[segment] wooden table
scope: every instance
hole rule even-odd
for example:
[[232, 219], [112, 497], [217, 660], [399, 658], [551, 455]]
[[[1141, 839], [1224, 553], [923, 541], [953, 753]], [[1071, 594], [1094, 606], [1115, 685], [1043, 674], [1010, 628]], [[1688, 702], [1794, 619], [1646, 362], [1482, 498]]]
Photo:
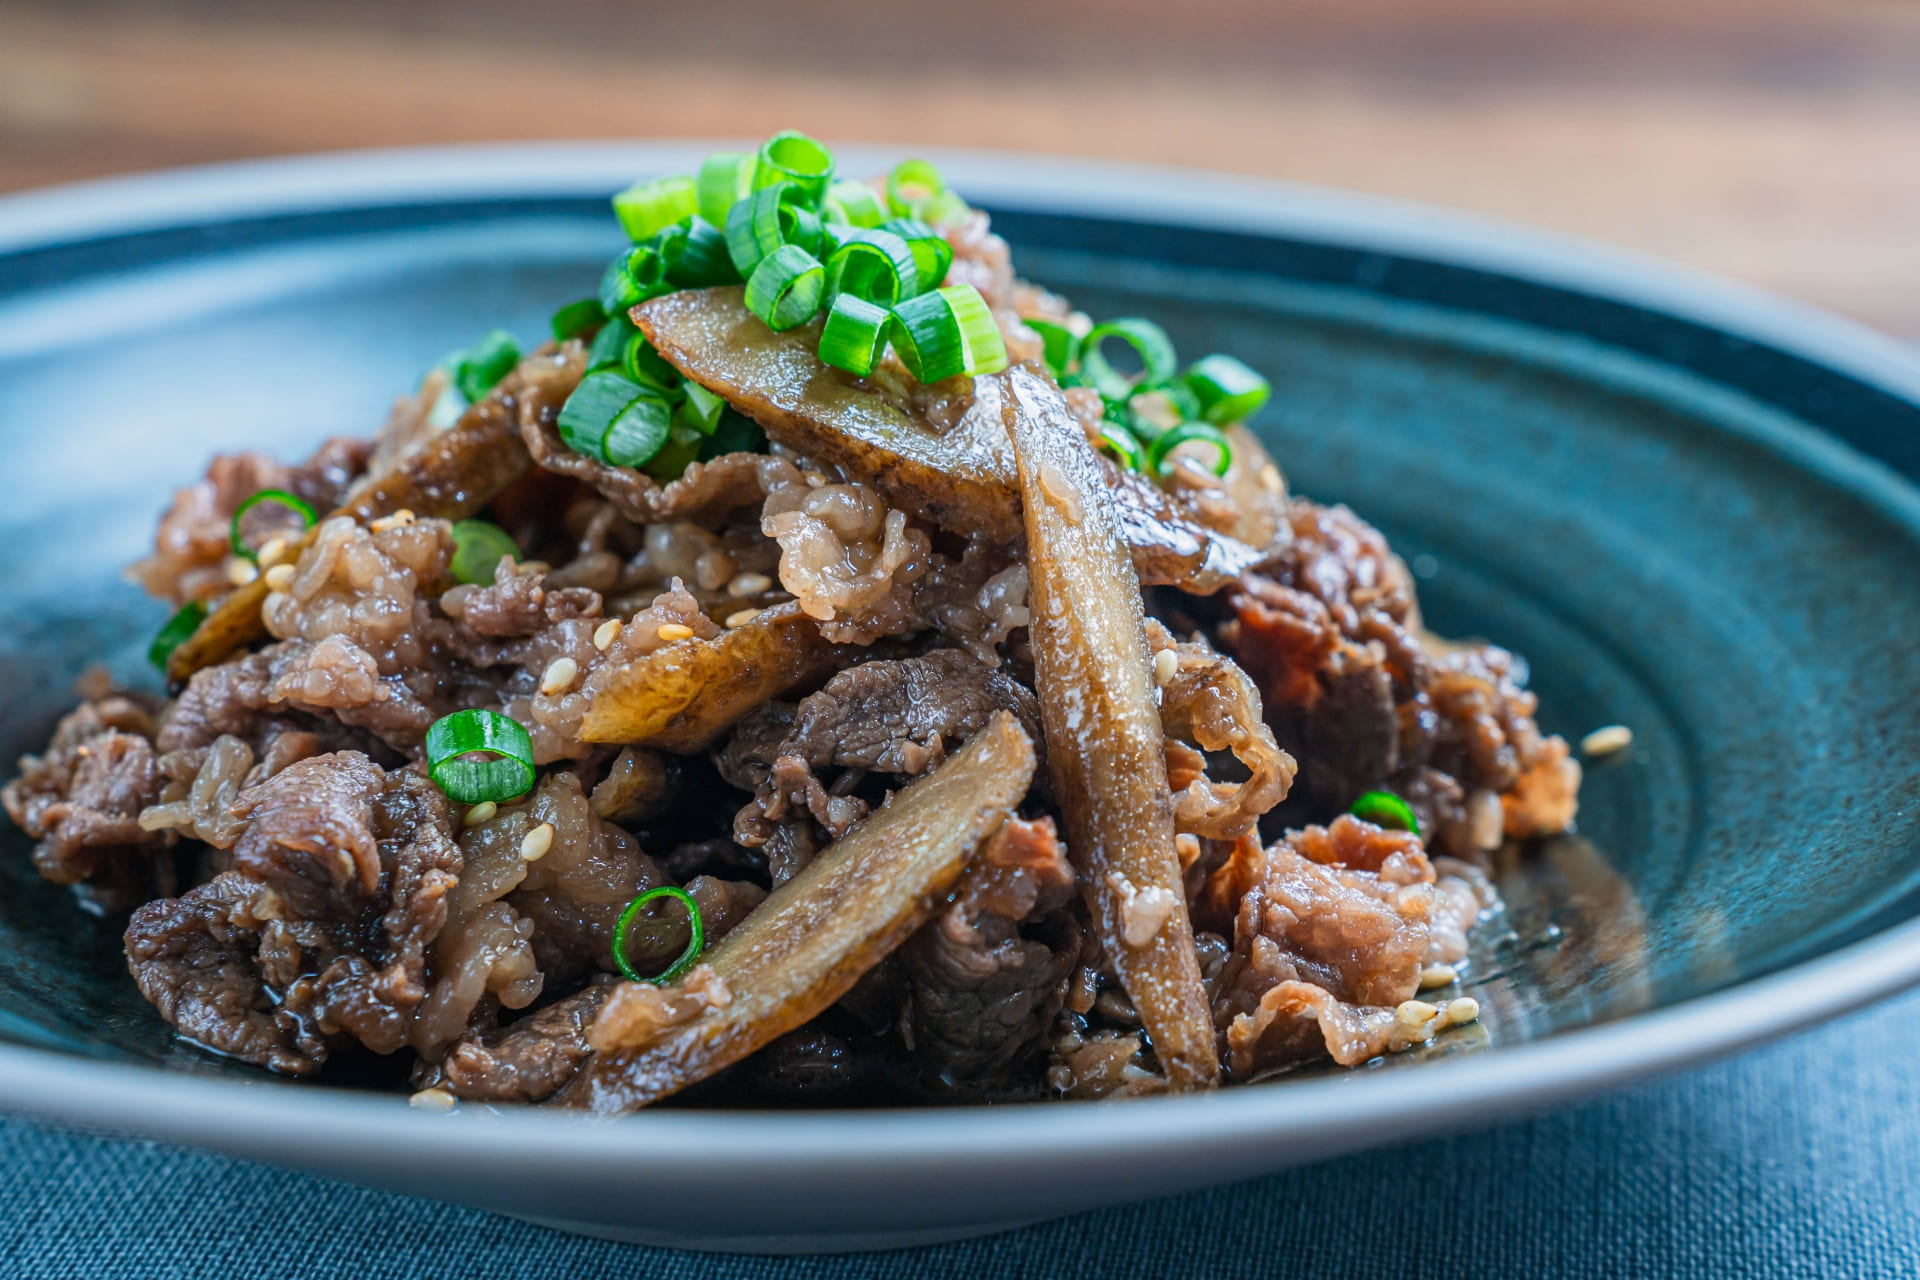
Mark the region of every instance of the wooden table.
[[1345, 0], [1278, 6], [1251, 0], [980, 0], [944, 7], [829, 0], [704, 0], [695, 6], [575, 0], [544, 4], [343, 1], [323, 6], [184, 0], [159, 15], [128, 5], [10, 0], [0, 18], [0, 189], [132, 170], [310, 149], [500, 138], [752, 134], [792, 125], [830, 139], [1003, 147], [1232, 169], [1451, 205], [1581, 234], [1743, 278], [1909, 336], [1920, 336], [1920, 3], [1634, 0], [1564, 5], [1512, 0]]

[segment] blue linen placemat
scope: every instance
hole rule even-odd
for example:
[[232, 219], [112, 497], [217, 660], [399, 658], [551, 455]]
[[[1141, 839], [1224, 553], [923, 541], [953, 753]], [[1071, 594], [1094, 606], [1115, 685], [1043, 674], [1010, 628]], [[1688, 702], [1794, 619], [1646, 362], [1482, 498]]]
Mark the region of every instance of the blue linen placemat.
[[934, 1248], [878, 1254], [775, 1258], [688, 1254], [570, 1236], [490, 1214], [380, 1193], [153, 1143], [107, 1139], [0, 1118], [0, 1276], [10, 1280], [234, 1279], [397, 1280], [445, 1276], [483, 1280], [853, 1277], [1238, 1277], [1389, 1280], [1418, 1277], [1716, 1280], [1920, 1276], [1920, 992], [1746, 1055], [1576, 1108], [1482, 1132], [1332, 1161], [1259, 1180]]

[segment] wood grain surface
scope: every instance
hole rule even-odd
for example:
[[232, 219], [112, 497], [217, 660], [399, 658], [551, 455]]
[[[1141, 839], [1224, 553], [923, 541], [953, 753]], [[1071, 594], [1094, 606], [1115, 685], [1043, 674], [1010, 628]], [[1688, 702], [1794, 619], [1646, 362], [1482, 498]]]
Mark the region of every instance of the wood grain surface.
[[1278, 5], [1246, 0], [970, 0], [966, 5], [728, 0], [672, 5], [597, 0], [258, 4], [189, 0], [158, 6], [8, 0], [0, 12], [0, 190], [133, 170], [315, 149], [487, 139], [754, 134], [793, 125], [834, 140], [1004, 147], [1236, 170], [1450, 205], [1580, 234], [1742, 278], [1909, 336], [1920, 336], [1920, 3], [1622, 0], [1577, 5], [1506, 0], [1350, 0]]

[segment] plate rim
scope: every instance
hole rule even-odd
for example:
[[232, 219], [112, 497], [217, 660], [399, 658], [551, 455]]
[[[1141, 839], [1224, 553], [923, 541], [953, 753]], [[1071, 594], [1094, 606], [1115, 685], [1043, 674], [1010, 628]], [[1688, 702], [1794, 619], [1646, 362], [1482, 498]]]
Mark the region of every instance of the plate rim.
[[[1398, 1072], [1366, 1072], [1200, 1096], [1128, 1100], [1125, 1125], [1101, 1123], [1103, 1104], [1041, 1104], [848, 1111], [650, 1111], [610, 1125], [536, 1108], [431, 1115], [406, 1107], [404, 1096], [203, 1077], [0, 1042], [0, 1106], [49, 1118], [286, 1161], [290, 1142], [306, 1156], [349, 1163], [374, 1151], [404, 1149], [410, 1162], [505, 1158], [554, 1172], [624, 1169], [671, 1152], [679, 1175], [720, 1176], [743, 1165], [868, 1171], [954, 1162], [1144, 1156], [1193, 1149], [1253, 1151], [1283, 1134], [1308, 1141], [1357, 1129], [1406, 1139], [1548, 1107], [1736, 1051], [1838, 1015], [1920, 982], [1920, 919], [1908, 919], [1790, 968], [1640, 1014], [1500, 1049], [1420, 1064], [1418, 1091]], [[1426, 206], [1257, 178], [1027, 154], [921, 149], [981, 202], [1257, 234], [1392, 253], [1611, 299], [1768, 346], [1920, 407], [1920, 355], [1891, 338], [1816, 308], [1695, 270], [1565, 236]], [[326, 153], [110, 178], [0, 197], [0, 258], [122, 235], [270, 215], [488, 198], [602, 196], [643, 172], [691, 164], [722, 141], [494, 144]], [[874, 167], [908, 149], [864, 145], [838, 149], [850, 163]]]

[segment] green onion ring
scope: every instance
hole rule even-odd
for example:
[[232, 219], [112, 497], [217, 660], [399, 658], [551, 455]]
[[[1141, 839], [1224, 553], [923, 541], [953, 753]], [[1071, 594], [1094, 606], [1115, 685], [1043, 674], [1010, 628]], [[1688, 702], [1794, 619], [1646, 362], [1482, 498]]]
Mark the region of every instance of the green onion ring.
[[[424, 737], [430, 779], [452, 800], [467, 805], [511, 800], [531, 790], [535, 781], [532, 743], [527, 729], [515, 720], [492, 710], [475, 708], [459, 711], [433, 722]], [[474, 752], [492, 753], [493, 759], [478, 761], [463, 758]]]
[[750, 279], [760, 262], [784, 244], [793, 244], [810, 254], [821, 246], [822, 226], [817, 216], [798, 204], [799, 189], [792, 184], [783, 183], [758, 190], [734, 206], [727, 216], [725, 235], [729, 254], [741, 277]]
[[837, 206], [848, 224], [865, 229], [877, 228], [886, 220], [888, 212], [879, 195], [872, 187], [863, 182], [847, 180], [834, 182], [828, 188], [827, 199]]
[[1097, 445], [1100, 450], [1110, 453], [1123, 469], [1132, 472], [1143, 471], [1146, 454], [1138, 438], [1124, 426], [1116, 423], [1102, 423], [1101, 428], [1101, 438]]
[[1163, 431], [1152, 440], [1148, 447], [1147, 468], [1152, 475], [1163, 476], [1167, 474], [1167, 461], [1173, 449], [1184, 443], [1201, 442], [1214, 446], [1216, 454], [1212, 469], [1215, 476], [1224, 476], [1231, 466], [1233, 454], [1231, 446], [1219, 429], [1210, 423], [1186, 422]]
[[834, 298], [821, 334], [818, 353], [824, 363], [862, 377], [868, 375], [885, 350], [892, 314], [889, 309], [851, 293], [843, 293]]
[[878, 229], [898, 236], [907, 242], [916, 259], [916, 272], [920, 293], [930, 292], [944, 284], [953, 256], [952, 248], [945, 239], [923, 222], [908, 218], [898, 218], [882, 224]]
[[1350, 808], [1353, 816], [1382, 827], [1407, 831], [1416, 836], [1420, 836], [1420, 826], [1416, 816], [1405, 800], [1390, 791], [1374, 790], [1361, 795]]
[[618, 255], [604, 270], [600, 281], [597, 298], [607, 316], [624, 316], [630, 308], [646, 298], [627, 269], [632, 250]]
[[1079, 356], [1079, 338], [1063, 325], [1041, 319], [1024, 319], [1023, 323], [1043, 341], [1043, 358], [1050, 372], [1058, 379], [1067, 375], [1072, 369]]
[[919, 381], [929, 383], [962, 374], [972, 375], [998, 372], [1009, 363], [1000, 332], [985, 301], [972, 285], [947, 286], [895, 305], [890, 336], [902, 360]]
[[751, 419], [728, 406], [723, 409], [713, 433], [702, 447], [698, 460], [704, 462], [732, 453], [765, 453], [767, 448], [767, 440], [764, 430]]
[[716, 227], [724, 226], [732, 207], [751, 193], [758, 158], [750, 153], [718, 152], [709, 155], [703, 164], [695, 181], [697, 210], [700, 216]]
[[597, 368], [589, 371], [564, 403], [556, 419], [556, 428], [566, 446], [574, 452], [605, 462], [604, 442], [615, 421], [637, 399], [649, 391], [617, 368]]
[[811, 319], [819, 309], [825, 291], [826, 273], [820, 261], [797, 245], [787, 244], [779, 247], [760, 262], [748, 280], [745, 293], [746, 306], [772, 330], [781, 331], [795, 327]]
[[728, 403], [723, 397], [688, 378], [683, 383], [684, 400], [677, 416], [688, 425], [693, 426], [704, 436], [712, 436]]
[[667, 279], [677, 287], [692, 288], [738, 283], [741, 278], [731, 258], [724, 233], [703, 217], [695, 214], [662, 234], [662, 255], [666, 262]]
[[652, 460], [667, 442], [673, 415], [673, 406], [669, 401], [649, 390], [634, 398], [610, 423], [600, 443], [599, 456], [610, 465], [639, 468]]
[[172, 652], [194, 634], [207, 616], [205, 605], [198, 601], [191, 601], [174, 613], [155, 635], [148, 650], [149, 661], [164, 674]]
[[521, 353], [516, 339], [504, 330], [494, 330], [471, 348], [459, 353], [453, 362], [453, 385], [470, 405], [485, 398], [492, 389], [519, 361]]
[[[704, 928], [698, 904], [685, 890], [670, 886], [661, 886], [638, 895], [624, 909], [617, 920], [612, 941], [612, 952], [615, 963], [622, 975], [630, 981], [664, 986], [692, 967], [704, 948]], [[640, 974], [633, 966], [627, 954], [628, 941], [632, 926], [639, 913], [648, 903], [664, 898], [678, 901], [686, 909], [690, 926], [689, 942], [679, 957], [663, 973], [650, 977]]]
[[636, 184], [612, 197], [613, 212], [631, 240], [637, 244], [646, 241], [664, 229], [695, 213], [697, 208], [696, 183], [691, 176], [674, 176]]
[[965, 221], [972, 211], [970, 206], [955, 192], [949, 189], [941, 192], [921, 204], [917, 212], [918, 217], [933, 227], [955, 226]]
[[621, 355], [621, 369], [630, 378], [646, 387], [654, 389], [670, 400], [677, 399], [681, 392], [683, 376], [658, 353], [643, 333], [636, 326], [624, 345]]
[[256, 492], [239, 504], [230, 520], [230, 544], [233, 554], [258, 564], [257, 552], [246, 543], [242, 533], [242, 518], [256, 506], [270, 502], [284, 506], [301, 516], [303, 530], [315, 524], [318, 517], [313, 507], [298, 496], [280, 489], [267, 489]]
[[834, 157], [826, 147], [802, 132], [787, 130], [776, 134], [763, 144], [758, 154], [753, 180], [754, 190], [763, 189], [785, 182], [795, 187], [807, 205], [818, 206], [828, 189], [834, 169]]
[[830, 297], [848, 293], [885, 307], [922, 292], [918, 285], [916, 256], [907, 242], [898, 236], [885, 231], [852, 229], [844, 236], [825, 262], [827, 292]]
[[551, 330], [556, 341], [564, 342], [570, 339], [583, 336], [605, 322], [606, 313], [597, 298], [587, 298], [568, 304], [555, 311], [551, 319]]
[[922, 206], [946, 190], [944, 179], [937, 168], [928, 161], [917, 159], [908, 159], [895, 167], [888, 175], [886, 182], [887, 204], [896, 217], [918, 216]]
[[585, 365], [589, 371], [609, 367], [619, 368], [622, 364], [629, 339], [639, 331], [625, 314], [619, 314], [610, 318], [601, 328], [587, 348]]
[[511, 536], [495, 524], [477, 519], [455, 521], [451, 531], [456, 547], [450, 562], [450, 569], [457, 582], [478, 585], [492, 585], [495, 579], [495, 572], [502, 556], [509, 556], [517, 562], [521, 559], [521, 552]]
[[[1094, 327], [1082, 340], [1080, 348], [1080, 367], [1085, 380], [1109, 398], [1126, 399], [1137, 389], [1149, 389], [1172, 378], [1177, 371], [1177, 358], [1173, 345], [1159, 325], [1141, 318], [1129, 317], [1110, 321]], [[1109, 338], [1120, 340], [1132, 348], [1142, 363], [1142, 373], [1136, 377], [1122, 374], [1111, 365], [1102, 351], [1102, 343]]]
[[1201, 416], [1208, 422], [1223, 424], [1243, 421], [1259, 410], [1270, 397], [1270, 385], [1264, 377], [1233, 357], [1221, 354], [1212, 354], [1195, 361], [1188, 369], [1182, 381], [1198, 402]]

